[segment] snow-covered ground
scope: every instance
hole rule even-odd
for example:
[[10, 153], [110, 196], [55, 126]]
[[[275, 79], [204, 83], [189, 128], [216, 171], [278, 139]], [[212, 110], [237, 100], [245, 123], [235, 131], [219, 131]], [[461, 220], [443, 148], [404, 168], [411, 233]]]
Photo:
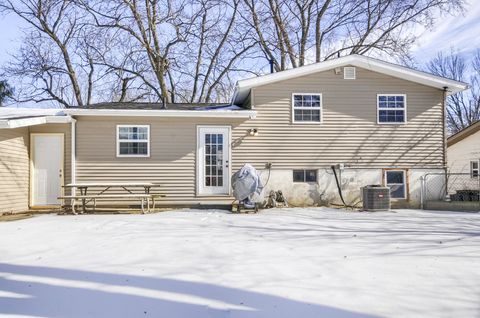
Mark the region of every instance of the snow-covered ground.
[[257, 215], [234, 215], [221, 211], [186, 210], [145, 215], [124, 215], [40, 216], [20, 221], [0, 223], [0, 317], [114, 317], [202, 318], [207, 317], [292, 317], [296, 318], [325, 317], [480, 317], [480, 214], [433, 212], [399, 210], [395, 213], [362, 213], [317, 208], [264, 211]]

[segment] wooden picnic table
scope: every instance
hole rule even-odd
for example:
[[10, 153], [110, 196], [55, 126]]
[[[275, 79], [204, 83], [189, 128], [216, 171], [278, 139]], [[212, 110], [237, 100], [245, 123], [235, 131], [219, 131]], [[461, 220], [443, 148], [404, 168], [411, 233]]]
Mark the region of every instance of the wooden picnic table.
[[[132, 182], [133, 183], [119, 182], [114, 183], [110, 182], [102, 182], [98, 183], [94, 182], [86, 182], [84, 183], [72, 183], [62, 186], [65, 188], [78, 188], [80, 192], [80, 197], [75, 194], [71, 196], [65, 196], [62, 198], [70, 198], [74, 200], [78, 198], [82, 200], [82, 210], [85, 214], [86, 210], [86, 204], [92, 200], [99, 198], [113, 198], [117, 197], [121, 198], [125, 196], [119, 195], [115, 195], [105, 194], [105, 192], [112, 188], [120, 188], [124, 190], [130, 194], [124, 197], [140, 197], [141, 195], [136, 194], [130, 189], [135, 188], [144, 188], [144, 193], [143, 197], [147, 199], [147, 209], [149, 212], [150, 208], [149, 198], [151, 197], [150, 190], [152, 187], [159, 186], [159, 184], [152, 183]], [[99, 192], [92, 195], [88, 194], [88, 188], [103, 188]], [[142, 211], [143, 209], [143, 198], [142, 200]]]

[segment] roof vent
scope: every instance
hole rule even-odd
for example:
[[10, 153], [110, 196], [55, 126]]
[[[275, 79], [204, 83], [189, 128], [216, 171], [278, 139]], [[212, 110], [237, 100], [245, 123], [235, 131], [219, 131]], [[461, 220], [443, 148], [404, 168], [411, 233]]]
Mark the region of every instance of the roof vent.
[[356, 79], [356, 68], [354, 67], [344, 67], [344, 79]]

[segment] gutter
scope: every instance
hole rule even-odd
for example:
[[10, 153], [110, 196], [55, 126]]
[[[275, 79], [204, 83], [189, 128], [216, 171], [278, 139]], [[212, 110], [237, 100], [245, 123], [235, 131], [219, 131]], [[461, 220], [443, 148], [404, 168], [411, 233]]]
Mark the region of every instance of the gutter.
[[[71, 146], [70, 144], [71, 150], [71, 178], [70, 183], [76, 184], [76, 123], [77, 119], [71, 118]], [[72, 187], [71, 190], [71, 195], [74, 196], [76, 192], [76, 189]]]
[[123, 117], [121, 116], [150, 117], [158, 117], [199, 118], [241, 118], [252, 119], [256, 117], [257, 113], [256, 111], [246, 110], [214, 110], [206, 111], [184, 110], [140, 110], [136, 110], [124, 109], [120, 110], [108, 109], [66, 109], [65, 112], [70, 115], [81, 116], [116, 116]]

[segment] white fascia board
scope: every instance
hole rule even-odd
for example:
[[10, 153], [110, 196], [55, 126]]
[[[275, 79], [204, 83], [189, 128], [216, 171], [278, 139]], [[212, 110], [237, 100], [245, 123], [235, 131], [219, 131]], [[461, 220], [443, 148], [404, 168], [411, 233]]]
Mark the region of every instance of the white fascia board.
[[206, 118], [255, 118], [257, 113], [256, 111], [246, 110], [242, 111], [230, 110], [200, 110], [196, 111], [188, 110], [145, 110], [138, 110], [124, 109], [120, 110], [106, 109], [66, 109], [65, 112], [74, 116], [115, 116], [156, 117], [173, 117]]
[[70, 116], [45, 116], [41, 117], [35, 117], [15, 119], [0, 120], [0, 129], [12, 129], [25, 127], [45, 124], [50, 123], [68, 123], [72, 120]]
[[241, 104], [248, 95], [251, 88], [290, 79], [315, 73], [329, 70], [342, 66], [351, 65], [414, 82], [424, 85], [441, 89], [448, 86], [447, 94], [454, 94], [469, 88], [468, 84], [412, 69], [398, 65], [359, 55], [349, 55], [347, 56], [305, 66], [252, 78], [238, 81], [236, 86], [234, 104]]
[[69, 116], [46, 116], [46, 123], [70, 123], [72, 120], [73, 119]]
[[441, 77], [435, 75], [412, 69], [398, 65], [364, 57], [353, 61], [352, 65], [371, 70], [380, 73], [403, 79], [439, 89], [448, 88], [448, 95], [453, 94], [468, 89], [469, 85], [465, 83]]

